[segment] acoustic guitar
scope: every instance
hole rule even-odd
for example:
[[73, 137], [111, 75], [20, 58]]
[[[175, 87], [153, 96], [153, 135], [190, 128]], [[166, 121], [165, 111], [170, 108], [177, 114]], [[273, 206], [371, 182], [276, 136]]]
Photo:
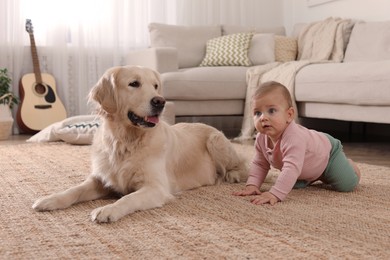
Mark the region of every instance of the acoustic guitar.
[[21, 101], [18, 108], [17, 119], [18, 124], [22, 132], [27, 133], [35, 133], [54, 123], [65, 119], [67, 115], [64, 105], [58, 97], [56, 90], [56, 85], [55, 78], [51, 75], [47, 73], [41, 73], [40, 69], [38, 56], [34, 37], [32, 24], [30, 19], [26, 19], [26, 30], [29, 34], [30, 38], [32, 59], [33, 63], [33, 69], [34, 73], [30, 73], [23, 76], [20, 81], [19, 88], [19, 93]]

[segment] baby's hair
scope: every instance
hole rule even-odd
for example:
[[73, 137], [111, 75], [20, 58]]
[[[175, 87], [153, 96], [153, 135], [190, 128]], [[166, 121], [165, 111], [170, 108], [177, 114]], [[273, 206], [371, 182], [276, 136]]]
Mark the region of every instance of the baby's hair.
[[276, 90], [280, 90], [289, 107], [292, 107], [293, 105], [292, 99], [289, 91], [285, 86], [278, 82], [273, 81], [269, 81], [260, 85], [256, 90], [252, 97], [252, 99], [254, 99], [265, 95]]

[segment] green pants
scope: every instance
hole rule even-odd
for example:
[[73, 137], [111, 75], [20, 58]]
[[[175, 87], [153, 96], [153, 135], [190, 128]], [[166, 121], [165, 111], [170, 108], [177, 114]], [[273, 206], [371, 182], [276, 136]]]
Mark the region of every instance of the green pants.
[[331, 143], [332, 147], [328, 164], [324, 172], [319, 179], [323, 182], [330, 185], [334, 190], [342, 192], [348, 192], [353, 190], [357, 185], [359, 181], [354, 169], [348, 160], [344, 152], [340, 141], [327, 134], [326, 135]]
[[[328, 164], [324, 172], [320, 177], [319, 180], [326, 184], [329, 184], [334, 190], [342, 192], [348, 192], [353, 190], [357, 185], [359, 181], [354, 169], [348, 160], [342, 148], [341, 142], [333, 137], [327, 134], [325, 134], [330, 141], [332, 147]], [[310, 184], [310, 183], [300, 180], [299, 179], [293, 188], [303, 188]]]

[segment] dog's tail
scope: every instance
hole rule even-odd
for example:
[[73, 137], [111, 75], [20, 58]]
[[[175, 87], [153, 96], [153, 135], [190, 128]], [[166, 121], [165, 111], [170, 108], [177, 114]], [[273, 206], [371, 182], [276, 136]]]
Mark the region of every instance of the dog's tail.
[[213, 132], [209, 137], [207, 143], [207, 148], [209, 153], [211, 157], [215, 163], [218, 176], [218, 181], [225, 181], [230, 183], [246, 181], [248, 174], [248, 163], [241, 154], [237, 153], [232, 144], [224, 135], [222, 132]]

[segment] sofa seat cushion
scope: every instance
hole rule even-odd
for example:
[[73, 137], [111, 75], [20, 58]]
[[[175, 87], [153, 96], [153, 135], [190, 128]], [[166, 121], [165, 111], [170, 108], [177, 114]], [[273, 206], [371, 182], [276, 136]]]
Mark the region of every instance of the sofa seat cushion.
[[249, 67], [231, 66], [220, 66], [218, 67], [200, 67], [181, 69], [175, 72], [169, 72], [161, 75], [162, 85], [162, 90], [164, 97], [168, 100], [218, 100], [241, 99], [245, 99], [246, 91], [246, 72]]
[[362, 62], [335, 63], [317, 64], [312, 64], [301, 69], [296, 76], [295, 87], [295, 97], [297, 102], [309, 102], [332, 103], [358, 105], [390, 105], [390, 74], [388, 70], [390, 67], [390, 60], [384, 61]]
[[244, 109], [244, 100], [197, 100], [193, 101], [171, 100], [174, 104], [175, 110], [175, 116], [210, 116], [233, 115], [243, 115]]

